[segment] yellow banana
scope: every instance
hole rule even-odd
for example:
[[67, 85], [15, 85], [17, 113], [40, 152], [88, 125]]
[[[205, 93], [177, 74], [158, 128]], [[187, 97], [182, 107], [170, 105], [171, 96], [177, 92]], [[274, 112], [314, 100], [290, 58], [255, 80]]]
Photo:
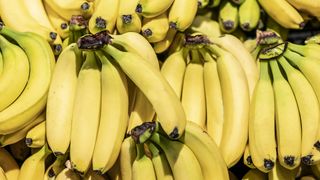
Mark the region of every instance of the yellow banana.
[[222, 0], [220, 5], [219, 8], [219, 22], [221, 30], [226, 33], [231, 33], [231, 32], [235, 31], [238, 26], [239, 22], [239, 16], [238, 9], [237, 5], [228, 0]]
[[43, 147], [46, 141], [45, 139], [46, 135], [45, 131], [46, 127], [46, 121], [44, 121], [34, 127], [28, 131], [25, 141], [28, 147], [34, 148], [38, 148]]
[[3, 169], [8, 180], [17, 180], [19, 175], [20, 169], [16, 161], [9, 152], [5, 149], [0, 147], [0, 167]]
[[205, 34], [206, 36], [214, 38], [217, 37], [221, 36], [221, 32], [219, 23], [217, 21], [213, 20], [209, 17], [204, 16], [200, 15], [197, 15], [194, 20], [191, 26], [190, 27], [191, 30], [195, 32], [199, 32]]
[[278, 161], [275, 163], [275, 167], [268, 173], [268, 179], [271, 180], [295, 180], [295, 177], [297, 172], [297, 168], [292, 170], [287, 169], [282, 166], [281, 165]]
[[118, 32], [121, 34], [128, 32], [135, 32], [139, 33], [141, 30], [141, 28], [142, 24], [141, 19], [137, 13], [135, 13], [131, 14], [121, 15], [121, 16], [117, 18], [116, 25]]
[[141, 30], [144, 37], [146, 37], [147, 40], [152, 43], [162, 41], [166, 36], [169, 29], [169, 25], [167, 13], [163, 13], [158, 16], [151, 18], [143, 18]]
[[239, 22], [241, 29], [243, 29], [245, 31], [251, 31], [257, 27], [259, 22], [260, 16], [260, 8], [258, 3], [257, 0], [245, 0], [239, 7], [239, 12], [238, 10], [239, 16]]
[[63, 156], [58, 156], [52, 164], [46, 169], [44, 177], [44, 180], [51, 180], [55, 178], [56, 178], [56, 177], [65, 167], [64, 165], [67, 159], [67, 155], [61, 155]]
[[250, 169], [242, 178], [242, 180], [268, 180], [268, 175], [262, 172], [257, 169]]
[[121, 179], [124, 180], [132, 180], [132, 170], [131, 168], [134, 161], [136, 157], [136, 146], [134, 141], [130, 135], [129, 137], [125, 138], [123, 142], [122, 143], [119, 157], [120, 161], [120, 165]]
[[144, 144], [136, 144], [137, 150], [137, 155], [132, 165], [132, 180], [138, 180], [145, 179], [156, 180], [157, 178], [154, 169], [152, 161], [149, 157], [147, 157], [144, 151]]
[[296, 0], [287, 0], [290, 4], [298, 10], [304, 12], [306, 12], [311, 15], [315, 17], [320, 17], [320, 1], [318, 0], [306, 0], [302, 1]]
[[252, 157], [250, 151], [249, 144], [249, 142], [246, 146], [243, 156], [243, 164], [244, 164], [248, 167], [252, 169], [255, 169], [256, 168], [254, 164], [253, 165]]
[[170, 46], [174, 40], [175, 36], [177, 32], [177, 30], [173, 29], [169, 29], [165, 38], [165, 39], [159, 42], [154, 43], [153, 46], [154, 51], [158, 54], [162, 53], [169, 49]]
[[136, 11], [144, 17], [148, 18], [152, 18], [164, 13], [169, 9], [174, 1], [175, 0], [152, 0], [154, 1], [146, 0], [139, 0], [139, 3], [136, 8]]
[[181, 0], [174, 0], [171, 7], [169, 11], [168, 17], [169, 21], [169, 27], [173, 29], [175, 29], [179, 31], [185, 31], [192, 23], [196, 15], [198, 7], [198, 1], [196, 0], [187, 0], [189, 1]]

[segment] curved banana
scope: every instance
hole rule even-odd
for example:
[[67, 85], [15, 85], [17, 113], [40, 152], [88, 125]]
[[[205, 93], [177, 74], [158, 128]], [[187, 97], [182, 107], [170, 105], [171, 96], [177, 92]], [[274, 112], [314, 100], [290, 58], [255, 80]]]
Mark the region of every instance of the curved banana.
[[320, 1], [318, 0], [306, 0], [302, 1], [296, 0], [287, 0], [288, 2], [289, 3], [298, 10], [304, 12], [306, 12], [311, 15], [315, 17], [320, 17]]
[[213, 52], [217, 57], [217, 65], [218, 73], [221, 85], [223, 102], [224, 106], [224, 119], [223, 132], [220, 147], [219, 147], [227, 165], [229, 167], [233, 166], [241, 157], [244, 151], [248, 137], [248, 130], [249, 108], [250, 95], [246, 76], [244, 71], [237, 59], [230, 53], [222, 49], [215, 45], [208, 46], [209, 50]]
[[170, 46], [173, 42], [175, 38], [175, 36], [177, 32], [177, 30], [173, 29], [170, 28], [167, 33], [166, 38], [161, 41], [154, 43], [153, 46], [154, 51], [158, 54], [162, 53], [169, 49]]
[[203, 65], [202, 58], [197, 50], [191, 50], [190, 61], [187, 65], [184, 76], [182, 91], [181, 102], [186, 114], [187, 121], [191, 121], [201, 126], [205, 130], [206, 118], [206, 101], [204, 83], [203, 69]]
[[93, 52], [86, 52], [86, 58], [80, 70], [78, 77], [75, 95], [74, 100], [74, 105], [72, 115], [71, 133], [70, 148], [70, 159], [72, 164], [72, 168], [81, 174], [85, 174], [89, 168], [91, 162], [97, 136], [100, 116], [101, 90], [101, 75], [100, 70], [98, 66], [97, 61]]
[[313, 88], [309, 82], [301, 72], [290, 65], [284, 57], [279, 57], [278, 61], [281, 65], [285, 71], [288, 80], [295, 96], [297, 103], [301, 120], [302, 137], [301, 144], [301, 159], [303, 163], [307, 165], [311, 164], [311, 153], [314, 143], [317, 141], [318, 131], [320, 120], [320, 108], [318, 100]]
[[164, 13], [169, 9], [174, 1], [175, 0], [152, 0], [154, 1], [146, 0], [139, 0], [139, 3], [136, 8], [136, 12], [137, 12], [146, 18], [152, 18]]
[[[104, 51], [112, 56], [116, 62], [126, 74], [137, 86], [144, 94], [148, 99], [153, 106], [158, 117], [158, 119], [164, 131], [168, 134], [170, 138], [175, 139], [179, 138], [183, 133], [185, 127], [186, 119], [184, 111], [182, 106], [174, 91], [166, 80], [161, 74], [160, 70], [157, 69], [150, 64], [145, 61], [141, 59], [141, 57], [134, 53], [121, 51], [110, 45], [108, 45], [103, 48]], [[146, 73], [149, 76], [145, 76]]]
[[94, 171], [99, 171], [104, 173], [110, 169], [116, 161], [118, 156], [120, 152], [121, 144], [126, 132], [126, 128], [128, 123], [128, 101], [127, 82], [126, 77], [124, 73], [116, 64], [111, 63], [109, 59], [100, 52], [97, 52], [96, 54], [101, 62], [102, 66], [101, 71], [101, 101], [99, 127], [94, 149], [92, 160], [92, 167]]
[[152, 160], [148, 157], [147, 156], [144, 151], [144, 144], [136, 144], [137, 151], [137, 155], [132, 165], [132, 180], [139, 180], [146, 179], [155, 180], [157, 179], [153, 165]]
[[281, 72], [277, 61], [274, 59], [269, 61], [271, 67], [273, 80], [273, 86], [275, 101], [276, 125], [277, 147], [278, 157], [279, 163], [283, 166], [288, 169], [293, 169], [300, 165], [301, 149], [301, 126], [298, 106], [293, 92], [290, 85], [287, 81], [283, 76]]
[[217, 21], [213, 20], [209, 17], [204, 16], [200, 15], [197, 15], [194, 20], [192, 24], [189, 29], [190, 29], [195, 32], [199, 32], [205, 34], [206, 36], [214, 38], [217, 37], [221, 36], [222, 33], [221, 32], [219, 23]]
[[188, 0], [187, 2], [184, 0], [174, 0], [170, 9], [169, 10], [168, 18], [169, 20], [169, 27], [173, 29], [175, 29], [179, 31], [185, 31], [192, 23], [196, 15], [198, 7], [198, 1], [196, 0]]
[[257, 27], [259, 22], [260, 16], [260, 7], [257, 1], [258, 0], [245, 0], [239, 7], [239, 12], [238, 10], [239, 16], [239, 22], [241, 29], [243, 29], [245, 31], [251, 31]]
[[46, 137], [49, 146], [55, 155], [65, 154], [69, 146], [70, 142], [71, 131], [72, 117], [72, 113], [74, 105], [74, 101], [76, 90], [78, 75], [83, 59], [81, 54], [75, 43], [65, 48], [62, 53], [58, 57], [56, 65], [52, 75], [51, 82], [48, 93], [47, 105], [46, 110]]
[[289, 50], [299, 54], [304, 57], [308, 57], [307, 58], [320, 60], [318, 53], [320, 50], [320, 45], [316, 44], [311, 44], [301, 45], [292, 43], [288, 43], [288, 46], [287, 46]]
[[8, 151], [4, 148], [0, 147], [0, 167], [3, 169], [8, 180], [17, 180], [20, 172], [20, 168], [17, 163], [16, 161]]
[[40, 148], [45, 145], [46, 139], [45, 141], [46, 133], [46, 121], [44, 121], [42, 122], [31, 129], [27, 133], [25, 141], [28, 147], [35, 148]]
[[141, 31], [142, 21], [141, 23], [141, 18], [137, 13], [133, 13], [133, 14], [122, 15], [117, 18], [116, 25], [118, 32], [121, 34], [128, 32], [134, 32], [139, 33]]
[[132, 180], [132, 170], [131, 168], [133, 163], [136, 158], [136, 153], [137, 155], [136, 149], [136, 145], [134, 141], [130, 135], [129, 137], [125, 138], [123, 142], [122, 143], [119, 157], [120, 161], [120, 165], [121, 179], [124, 180]]
[[226, 33], [230, 33], [234, 31], [235, 31], [238, 26], [239, 22], [239, 18], [238, 7], [237, 5], [228, 0], [222, 0], [221, 3], [221, 5], [219, 7], [219, 18], [218, 18], [221, 30]]
[[26, 53], [28, 57], [29, 61], [30, 69], [30, 73], [28, 82], [23, 92], [15, 102], [11, 104], [8, 108], [0, 112], [0, 134], [6, 134], [11, 133], [15, 131], [25, 125], [29, 123], [34, 117], [38, 115], [45, 106], [46, 105], [47, 95], [52, 75], [52, 71], [55, 64], [54, 56], [52, 51], [48, 43], [42, 38], [35, 34], [31, 33], [20, 33], [9, 29], [5, 27], [1, 27], [0, 34], [8, 36], [15, 40], [19, 45]]
[[46, 169], [44, 177], [44, 180], [53, 180], [65, 167], [64, 165], [67, 159], [67, 155], [61, 155], [63, 156], [58, 156], [52, 164]]
[[255, 169], [256, 167], [253, 163], [251, 153], [250, 154], [249, 142], [246, 146], [243, 156], [243, 164], [244, 164], [251, 169]]
[[250, 169], [242, 178], [242, 180], [268, 180], [268, 175], [262, 172], [257, 169]]
[[141, 30], [142, 31], [142, 35], [150, 42], [152, 43], [162, 41], [166, 36], [169, 29], [169, 25], [167, 13], [163, 13], [158, 16], [151, 18], [143, 18]]
[[107, 30], [112, 34], [116, 25], [116, 21], [118, 14], [120, 0], [101, 0], [97, 2], [94, 2], [94, 11], [92, 15], [89, 20], [88, 26], [91, 33], [94, 34], [98, 32], [106, 29]]
[[186, 145], [180, 142], [171, 140], [155, 132], [150, 138], [150, 140], [156, 144], [161, 147], [165, 154], [171, 168], [174, 179], [179, 180], [196, 180], [194, 179], [200, 180], [204, 180], [204, 177], [201, 168], [200, 164], [197, 159], [196, 156], [192, 150]]
[[3, 71], [0, 77], [0, 100], [1, 98], [0, 105], [0, 111], [4, 110], [14, 102], [20, 95], [23, 91], [28, 81], [29, 77], [30, 68], [29, 67], [29, 61], [27, 56], [23, 50], [18, 46], [10, 42], [4, 37], [0, 35], [0, 47], [2, 55], [3, 61]]

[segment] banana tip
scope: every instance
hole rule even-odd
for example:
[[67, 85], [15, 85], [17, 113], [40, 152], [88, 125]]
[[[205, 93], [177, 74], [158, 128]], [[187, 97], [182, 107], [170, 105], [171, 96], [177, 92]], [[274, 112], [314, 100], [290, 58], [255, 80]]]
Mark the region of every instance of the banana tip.
[[171, 133], [169, 135], [170, 138], [173, 139], [177, 139], [181, 136], [180, 135], [178, 131], [178, 129], [176, 126]]
[[307, 155], [303, 157], [302, 156], [301, 161], [304, 163], [302, 164], [308, 165], [312, 165], [313, 162], [312, 157], [314, 155]]
[[267, 170], [271, 170], [274, 166], [274, 162], [268, 159], [264, 159], [264, 166]]
[[295, 165], [295, 157], [293, 156], [285, 156], [284, 159], [285, 164], [291, 167]]
[[223, 26], [225, 30], [229, 31], [233, 30], [235, 25], [234, 21], [228, 20], [223, 22]]
[[106, 28], [106, 24], [107, 24], [106, 20], [99, 16], [99, 17], [96, 18], [95, 23], [96, 21], [95, 26], [98, 28]]
[[30, 138], [26, 138], [25, 141], [26, 145], [28, 146], [32, 145], [33, 140]]

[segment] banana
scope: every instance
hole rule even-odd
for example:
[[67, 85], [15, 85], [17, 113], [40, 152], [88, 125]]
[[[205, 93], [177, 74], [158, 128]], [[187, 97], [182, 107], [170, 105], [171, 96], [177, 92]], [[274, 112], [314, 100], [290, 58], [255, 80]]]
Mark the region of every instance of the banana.
[[102, 66], [101, 71], [101, 110], [99, 123], [99, 127], [93, 154], [92, 161], [92, 167], [94, 171], [99, 171], [104, 173], [110, 169], [116, 161], [120, 151], [122, 141], [124, 138], [128, 121], [128, 102], [127, 81], [124, 72], [116, 65], [110, 62], [110, 60], [100, 52], [97, 52], [96, 54], [101, 62]]
[[49, 149], [47, 145], [44, 145], [41, 149], [26, 159], [21, 166], [21, 167], [18, 180], [33, 179], [42, 179], [44, 178], [45, 170], [45, 161], [48, 156], [52, 153]]
[[254, 89], [252, 97], [250, 104], [249, 127], [249, 148], [254, 166], [258, 168], [261, 172], [268, 172], [272, 169], [277, 158], [276, 144], [275, 125], [275, 115], [274, 98], [274, 94], [271, 80], [269, 72], [269, 67], [267, 61], [260, 60], [260, 76], [255, 88]]
[[3, 68], [4, 67], [3, 56], [1, 52], [0, 55], [0, 78], [2, 76]]
[[136, 8], [136, 12], [137, 12], [146, 18], [152, 18], [164, 13], [169, 9], [174, 2], [174, 0], [152, 0], [154, 1], [146, 0], [139, 0], [139, 2]]
[[141, 30], [142, 31], [142, 35], [150, 42], [152, 43], [162, 41], [166, 36], [169, 29], [169, 25], [167, 13], [163, 13], [158, 16], [151, 18], [143, 18]]
[[85, 173], [89, 168], [94, 150], [96, 138], [97, 136], [99, 123], [101, 94], [101, 74], [98, 66], [97, 61], [93, 52], [87, 52], [85, 61], [82, 66], [79, 73], [77, 83], [75, 95], [74, 104], [72, 115], [71, 133], [70, 148], [70, 158], [72, 165], [72, 169], [74, 169], [81, 174], [85, 174]]
[[174, 0], [171, 7], [169, 11], [168, 17], [169, 21], [169, 27], [173, 29], [184, 32], [192, 23], [196, 15], [198, 7], [198, 1], [196, 0], [188, 0], [187, 2], [184, 0]]
[[[144, 94], [148, 99], [153, 106], [163, 129], [168, 134], [170, 138], [175, 139], [179, 138], [183, 133], [185, 127], [186, 119], [184, 111], [182, 106], [174, 91], [166, 80], [161, 74], [160, 70], [157, 69], [150, 64], [143, 60], [141, 60], [141, 56], [134, 53], [121, 51], [110, 45], [106, 45], [108, 46], [104, 46], [103, 51], [104, 51], [112, 56], [116, 62], [126, 74], [137, 86]], [[148, 76], [144, 76], [147, 72]]]
[[238, 61], [244, 70], [245, 73], [248, 81], [250, 96], [251, 97], [259, 76], [259, 73], [257, 65], [255, 60], [250, 53], [245, 47], [241, 41], [236, 37], [232, 35], [228, 34], [224, 34], [226, 35], [220, 36], [221, 37], [211, 39], [212, 42], [225, 50], [229, 51]]
[[191, 50], [190, 61], [186, 68], [183, 83], [182, 91], [181, 102], [186, 114], [187, 121], [190, 121], [194, 122], [200, 126], [205, 130], [206, 118], [206, 101], [204, 85], [203, 66], [202, 58], [197, 50]]
[[84, 178], [83, 176], [83, 180], [108, 180], [108, 178], [103, 176], [99, 174], [98, 174], [91, 169], [89, 169], [89, 170], [86, 174]]
[[276, 125], [277, 146], [278, 156], [279, 163], [284, 167], [291, 170], [295, 168], [300, 165], [301, 149], [301, 126], [298, 106], [292, 89], [287, 81], [283, 76], [276, 60], [269, 61], [271, 67], [273, 79], [273, 86], [275, 101]]
[[19, 175], [20, 169], [16, 161], [8, 151], [4, 148], [1, 148], [0, 146], [0, 167], [3, 169], [8, 180], [17, 180]]
[[228, 170], [223, 158], [217, 146], [214, 141], [201, 127], [196, 124], [192, 122], [187, 122], [186, 128], [184, 136], [180, 139], [184, 144], [190, 148], [196, 157], [199, 162], [202, 172], [203, 176], [205, 180], [215, 180], [213, 179], [222, 180], [229, 180]]
[[268, 175], [262, 172], [257, 169], [250, 169], [242, 178], [242, 180], [268, 180]]
[[55, 179], [58, 174], [65, 168], [64, 165], [67, 159], [67, 155], [61, 155], [63, 156], [58, 156], [52, 164], [46, 169], [44, 177], [44, 180], [50, 180]]
[[275, 163], [275, 167], [268, 173], [268, 179], [271, 180], [295, 180], [295, 178], [297, 171], [298, 168], [291, 170], [284, 168], [278, 161]]
[[217, 21], [213, 20], [209, 17], [204, 16], [200, 15], [197, 15], [194, 20], [192, 24], [189, 29], [194, 32], [199, 32], [204, 34], [209, 37], [213, 37], [212, 38], [221, 36], [222, 33], [221, 32], [219, 23]]
[[214, 140], [219, 148], [221, 142], [223, 131], [224, 115], [223, 104], [221, 84], [219, 78], [217, 67], [217, 63], [215, 59], [211, 55], [208, 51], [199, 50], [201, 53], [204, 60], [203, 74], [205, 94], [206, 102], [205, 100], [206, 106], [206, 129], [208, 133]]
[[67, 168], [65, 168], [59, 173], [55, 179], [56, 180], [81, 180], [80, 176], [75, 172], [71, 169], [66, 167]]
[[304, 12], [305, 12], [315, 17], [320, 17], [320, 1], [318, 0], [307, 0], [303, 1], [295, 0], [287, 0], [288, 2], [289, 3], [298, 10]]
[[[111, 179], [112, 180], [121, 180], [122, 178], [121, 179], [120, 164], [120, 158], [118, 157], [117, 161], [115, 163], [112, 167], [107, 173], [105, 177], [104, 175], [105, 180]], [[130, 166], [130, 172], [131, 170], [131, 164]], [[135, 146], [134, 147], [135, 149]], [[133, 161], [132, 162], [133, 164]]]
[[163, 64], [161, 68], [161, 73], [165, 78], [171, 86], [175, 92], [178, 98], [181, 99], [182, 90], [183, 82], [184, 77], [186, 68], [186, 59], [188, 51], [187, 49], [182, 49], [176, 52], [175, 52], [167, 57]]
[[171, 169], [167, 159], [166, 158], [165, 154], [161, 151], [159, 149], [157, 146], [151, 143], [148, 143], [148, 147], [152, 155], [152, 159], [151, 159], [153, 164], [155, 173], [156, 173], [156, 177], [157, 179], [166, 180], [173, 180], [173, 177]]
[[5, 146], [16, 143], [17, 142], [21, 140], [26, 137], [27, 134], [30, 129], [31, 129], [42, 122], [45, 121], [45, 113], [41, 113], [39, 116], [33, 119], [32, 120], [31, 122], [21, 129], [17, 130], [17, 131], [10, 134], [2, 135], [0, 135], [0, 146], [4, 147]]
[[257, 0], [245, 0], [239, 7], [239, 22], [241, 29], [243, 29], [245, 31], [251, 31], [257, 27], [259, 22], [260, 16], [260, 8], [258, 3]]
[[137, 151], [137, 155], [132, 165], [132, 180], [138, 180], [145, 179], [156, 180], [157, 178], [154, 169], [153, 164], [150, 158], [146, 156], [145, 152], [144, 151], [144, 144], [136, 144]]
[[72, 113], [74, 105], [74, 100], [76, 92], [78, 74], [83, 60], [82, 59], [81, 54], [75, 43], [65, 48], [58, 58], [52, 77], [51, 82], [48, 93], [48, 97], [46, 111], [46, 137], [49, 146], [55, 155], [65, 154], [69, 146], [70, 142], [71, 131], [72, 117]]
[[236, 4], [236, 5], [240, 5], [244, 3], [246, 0], [229, 0], [232, 2]]
[[2, 168], [1, 166], [0, 169], [0, 179], [4, 180], [8, 180], [7, 179], [6, 175], [3, 169]]
[[43, 147], [46, 141], [45, 136], [46, 138], [46, 131], [45, 133], [46, 125], [46, 121], [44, 121], [34, 127], [28, 131], [25, 141], [28, 147], [34, 148], [38, 148]]
[[98, 32], [106, 29], [107, 30], [111, 33], [113, 32], [116, 25], [116, 21], [118, 13], [119, 8], [120, 0], [101, 0], [97, 2], [93, 2], [95, 3], [94, 11], [92, 15], [89, 20], [88, 26], [91, 33], [94, 34]]
[[[3, 71], [0, 77], [0, 100], [1, 98], [0, 105], [0, 111], [4, 110], [14, 102], [20, 95], [23, 91], [28, 81], [29, 77], [30, 68], [29, 67], [29, 61], [27, 56], [23, 50], [18, 46], [10, 42], [4, 37], [0, 35], [0, 48], [2, 53], [3, 63]], [[19, 76], [16, 75], [19, 74]]]
[[170, 45], [173, 43], [175, 36], [177, 32], [177, 30], [173, 29], [170, 28], [168, 31], [166, 36], [165, 39], [159, 42], [154, 43], [153, 46], [154, 51], [158, 54], [162, 53], [169, 49]]
[[203, 9], [208, 6], [208, 5], [210, 1], [211, 0], [198, 0], [198, 7], [199, 9]]
[[[169, 50], [167, 51], [168, 55], [168, 56], [180, 50], [184, 47], [185, 38], [185, 34], [181, 32], [178, 32], [174, 37], [173, 41], [169, 46]], [[173, 29], [169, 29], [169, 33], [171, 30]], [[153, 44], [156, 45], [156, 44], [157, 43]]]
[[253, 164], [252, 157], [250, 151], [249, 144], [249, 142], [246, 146], [243, 156], [243, 164], [244, 164], [248, 167], [252, 169], [256, 169], [255, 165]]
[[226, 33], [230, 33], [234, 31], [235, 31], [238, 26], [239, 22], [239, 16], [238, 9], [237, 5], [233, 3], [228, 0], [222, 0], [220, 5], [219, 8], [219, 18], [218, 18], [221, 30]]
[[133, 13], [133, 14], [122, 15], [117, 18], [116, 25], [118, 32], [121, 34], [128, 32], [134, 32], [138, 33], [142, 30], [141, 29], [142, 24], [141, 19], [137, 13]]
[[310, 44], [302, 45], [290, 43], [288, 43], [288, 46], [287, 46], [289, 50], [299, 54], [304, 57], [308, 57], [307, 58], [320, 60], [320, 57], [318, 55], [319, 49], [320, 51], [320, 46], [317, 44]]
[[224, 105], [224, 117], [223, 132], [221, 142], [219, 147], [221, 151], [225, 161], [228, 167], [233, 166], [241, 157], [244, 151], [248, 137], [248, 128], [249, 108], [249, 104], [250, 98], [248, 85], [246, 76], [244, 71], [241, 66], [241, 65], [233, 55], [215, 45], [211, 45], [207, 47], [211, 51], [217, 56], [217, 65], [218, 73], [221, 85], [223, 103]]
[[130, 135], [129, 137], [125, 138], [123, 142], [122, 143], [119, 157], [120, 161], [120, 165], [121, 179], [124, 180], [132, 180], [132, 172], [131, 168], [134, 161], [136, 157], [136, 146], [134, 141]]
[[[257, 0], [261, 6], [271, 18], [272, 18], [283, 27], [291, 29], [302, 29], [305, 25], [305, 23], [302, 17], [296, 9], [287, 2], [287, 0]], [[279, 16], [279, 13], [281, 13], [281, 16]]]
[[297, 102], [300, 116], [301, 120], [302, 138], [301, 143], [301, 159], [303, 163], [307, 165], [311, 164], [311, 152], [314, 144], [317, 140], [317, 134], [319, 126], [320, 118], [319, 103], [316, 95], [311, 85], [305, 77], [301, 72], [290, 65], [284, 57], [280, 57], [278, 61], [286, 72], [286, 75], [294, 94]]
[[171, 168], [174, 179], [179, 180], [196, 180], [194, 179], [200, 180], [204, 179], [201, 168], [200, 164], [197, 159], [196, 156], [188, 146], [182, 143], [177, 141], [173, 141], [155, 132], [150, 138], [151, 141], [161, 147], [165, 154]]
[[50, 83], [51, 78], [52, 70], [55, 64], [54, 56], [52, 51], [48, 43], [42, 38], [35, 34], [31, 33], [21, 33], [11, 30], [6, 27], [2, 27], [0, 33], [11, 38], [15, 40], [19, 45], [26, 53], [29, 60], [30, 70], [29, 79], [27, 84], [24, 90], [17, 100], [4, 110], [0, 112], [0, 134], [6, 134], [11, 133], [15, 131], [25, 125], [29, 123], [33, 118], [39, 114], [46, 104], [47, 95]]

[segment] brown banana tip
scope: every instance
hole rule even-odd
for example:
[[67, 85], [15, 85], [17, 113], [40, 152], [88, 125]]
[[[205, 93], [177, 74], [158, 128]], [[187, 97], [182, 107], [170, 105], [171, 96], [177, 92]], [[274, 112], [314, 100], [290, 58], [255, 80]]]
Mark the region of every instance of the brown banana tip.
[[81, 4], [81, 9], [84, 10], [88, 10], [90, 8], [90, 4], [87, 2], [83, 2], [85, 3]]
[[30, 138], [26, 138], [25, 141], [26, 145], [28, 146], [32, 145], [33, 140]]
[[305, 26], [307, 24], [304, 22], [303, 22], [299, 24], [299, 26], [302, 30]]
[[102, 169], [100, 170], [93, 170], [93, 173], [97, 175], [102, 175], [103, 173], [102, 174]]
[[53, 32], [50, 32], [49, 35], [51, 40], [55, 40], [57, 37], [57, 33]]
[[169, 28], [174, 29], [178, 30], [177, 29], [177, 23], [175, 22], [169, 22]]
[[130, 15], [122, 15], [122, 19], [121, 17], [123, 23], [126, 24], [130, 24], [132, 21], [132, 15], [128, 14]]
[[251, 29], [250, 24], [251, 23], [245, 22], [247, 23], [243, 23], [241, 26], [245, 31], [249, 31]]
[[212, 44], [212, 43], [207, 36], [203, 35], [188, 35], [188, 33], [185, 37], [185, 40], [184, 45], [188, 46], [189, 45], [205, 45]]
[[51, 178], [55, 177], [56, 175], [52, 168], [50, 168], [48, 172], [48, 177]]
[[68, 25], [67, 23], [61, 23], [60, 28], [64, 30], [65, 29], [67, 29]]
[[202, 2], [200, 1], [198, 1], [198, 5], [197, 3], [198, 7], [202, 7]]
[[264, 166], [267, 170], [271, 170], [274, 166], [274, 162], [269, 159], [264, 159]]
[[143, 36], [148, 37], [152, 36], [153, 33], [151, 29], [149, 28], [147, 29], [146, 29], [142, 32]]
[[320, 141], [318, 140], [314, 145], [314, 147], [318, 150], [320, 150]]
[[248, 165], [252, 165], [253, 163], [251, 155], [250, 157], [249, 155], [246, 159], [246, 160], [248, 164]]
[[62, 45], [60, 44], [56, 44], [58, 45], [53, 45], [54, 53], [56, 54], [60, 54], [62, 50]]
[[106, 24], [107, 24], [106, 20], [99, 16], [99, 17], [96, 18], [95, 22], [95, 26], [98, 28], [106, 28]]
[[294, 166], [295, 162], [294, 164], [295, 160], [295, 157], [293, 156], [285, 156], [284, 159], [285, 164], [287, 164], [289, 166]]
[[223, 22], [224, 30], [225, 28], [228, 32], [229, 31], [233, 29], [235, 24], [234, 21], [228, 20]]
[[135, 12], [140, 13], [142, 12], [142, 8], [141, 4], [138, 4], [136, 7]]
[[313, 161], [312, 156], [314, 155], [309, 155], [302, 157], [301, 160], [303, 164], [308, 165], [312, 165], [313, 163]]
[[181, 136], [180, 135], [178, 131], [178, 129], [176, 126], [173, 131], [169, 134], [169, 137], [172, 139], [177, 139]]

